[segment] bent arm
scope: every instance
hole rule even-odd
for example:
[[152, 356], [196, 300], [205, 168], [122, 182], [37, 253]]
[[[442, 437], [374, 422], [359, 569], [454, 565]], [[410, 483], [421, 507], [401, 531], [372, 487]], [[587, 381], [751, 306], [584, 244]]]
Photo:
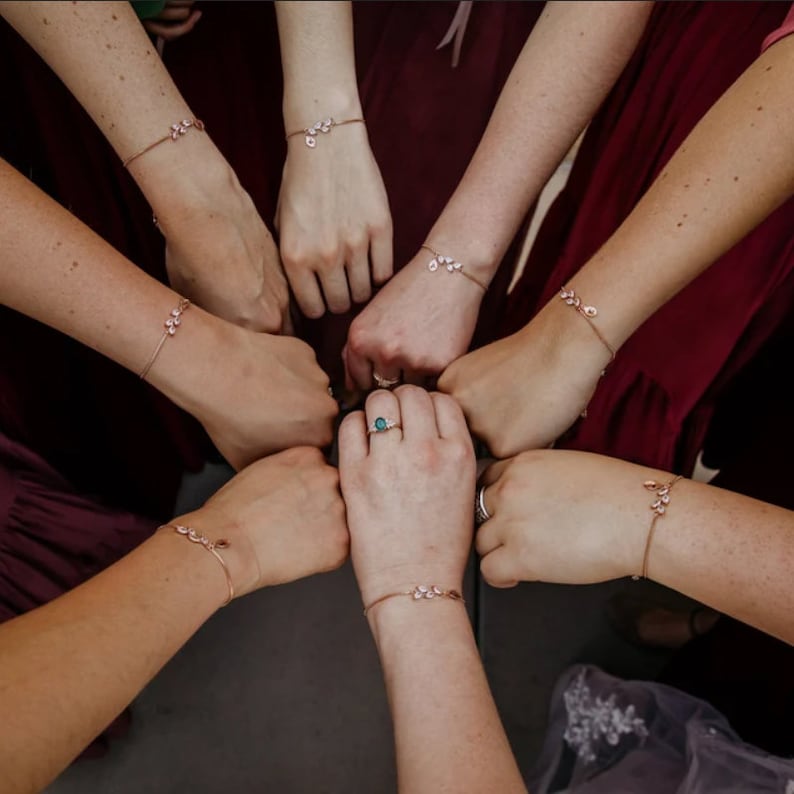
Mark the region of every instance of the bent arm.
[[[163, 334], [165, 319], [180, 299], [176, 293], [143, 272], [5, 162], [0, 159], [0, 303], [63, 332], [136, 373], [142, 369]], [[205, 376], [210, 377], [211, 364], [223, 355], [220, 344], [227, 324], [192, 305], [184, 318], [184, 328], [166, 343], [146, 379], [185, 409], [195, 411]]]

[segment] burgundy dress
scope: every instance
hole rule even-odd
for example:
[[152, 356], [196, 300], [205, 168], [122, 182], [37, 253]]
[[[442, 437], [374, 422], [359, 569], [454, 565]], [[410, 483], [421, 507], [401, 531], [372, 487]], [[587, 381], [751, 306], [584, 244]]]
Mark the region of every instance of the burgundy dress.
[[[567, 184], [544, 220], [522, 277], [511, 295], [501, 336], [518, 330], [569, 280], [619, 226], [702, 115], [759, 54], [764, 38], [779, 26], [789, 7], [783, 3], [754, 3], [681, 2], [656, 4], [642, 42], [586, 133]], [[642, 325], [619, 352], [588, 406], [588, 413], [559, 446], [589, 450], [669, 470], [690, 473], [718, 398], [728, 383], [778, 329], [794, 298], [794, 200], [790, 200]]]

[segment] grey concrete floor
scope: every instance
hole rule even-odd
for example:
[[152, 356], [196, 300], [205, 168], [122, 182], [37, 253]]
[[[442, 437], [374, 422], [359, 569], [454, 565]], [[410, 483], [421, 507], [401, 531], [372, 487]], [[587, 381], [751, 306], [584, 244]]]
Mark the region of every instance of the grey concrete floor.
[[[133, 721], [129, 736], [115, 742], [105, 758], [77, 762], [48, 789], [48, 794], [204, 794], [266, 792], [285, 794], [385, 794], [396, 791], [392, 730], [376, 652], [361, 612], [353, 571], [348, 563], [339, 571], [249, 595], [217, 613], [170, 662], [132, 704]], [[547, 704], [557, 677], [572, 662], [587, 661], [628, 677], [652, 677], [664, 661], [664, 654], [635, 649], [616, 636], [605, 622], [602, 605], [612, 593], [628, 587], [647, 592], [650, 584], [621, 581], [585, 587], [526, 584], [501, 592], [476, 581], [473, 563], [466, 591], [493, 693], [521, 768], [526, 775], [543, 744]], [[226, 475], [215, 467], [187, 485], [181, 509], [200, 501], [221, 483]], [[439, 675], [455, 674], [438, 659]]]

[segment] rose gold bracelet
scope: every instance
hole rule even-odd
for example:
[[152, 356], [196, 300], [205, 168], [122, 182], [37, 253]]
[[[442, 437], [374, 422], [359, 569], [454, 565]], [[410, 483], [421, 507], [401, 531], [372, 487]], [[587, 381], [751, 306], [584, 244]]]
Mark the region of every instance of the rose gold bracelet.
[[216, 550], [228, 548], [231, 544], [229, 540], [223, 539], [212, 541], [192, 528], [177, 524], [165, 524], [157, 529], [169, 528], [174, 530], [176, 534], [186, 537], [191, 542], [200, 545], [208, 551], [218, 560], [222, 567], [224, 572], [228, 588], [228, 595], [227, 600], [221, 606], [226, 606], [233, 600], [235, 593], [233, 582], [227, 566], [221, 555]]
[[559, 297], [568, 305], [573, 307], [588, 323], [593, 332], [610, 353], [611, 361], [614, 361], [616, 355], [615, 351], [593, 322], [593, 320], [598, 314], [596, 307], [589, 305], [585, 305], [575, 293], [574, 289], [568, 289], [562, 287], [559, 293]]
[[427, 264], [428, 271], [435, 272], [440, 268], [444, 268], [448, 273], [459, 273], [480, 287], [483, 291], [487, 292], [487, 286], [477, 278], [465, 271], [463, 264], [452, 257], [443, 255], [427, 244], [422, 244], [420, 248], [428, 251], [433, 254], [433, 258]]
[[395, 592], [384, 595], [364, 606], [363, 613], [365, 617], [371, 609], [378, 604], [390, 598], [401, 596], [411, 596], [415, 601], [426, 600], [431, 600], [439, 598], [447, 598], [454, 601], [459, 601], [465, 604], [465, 601], [458, 591], [451, 589], [448, 590], [440, 588], [436, 585], [418, 585], [412, 590]]
[[165, 330], [162, 336], [146, 364], [141, 371], [139, 377], [144, 380], [166, 341], [170, 337], [174, 335], [181, 323], [181, 315], [190, 306], [190, 301], [185, 298], [180, 298], [179, 304], [171, 311], [169, 316], [164, 323]]
[[304, 135], [305, 141], [305, 145], [310, 148], [315, 148], [317, 144], [317, 139], [318, 133], [328, 134], [334, 127], [347, 125], [355, 123], [365, 123], [364, 118], [354, 118], [341, 121], [335, 121], [331, 116], [323, 120], [315, 122], [312, 126], [302, 129], [286, 133], [285, 139], [288, 140], [297, 135]]
[[656, 498], [650, 507], [653, 514], [646, 541], [643, 558], [641, 575], [634, 574], [631, 579], [648, 578], [648, 564], [657, 521], [660, 517], [665, 515], [670, 501], [670, 492], [674, 485], [683, 477], [679, 475], [666, 484], [661, 484], [653, 480], [648, 480], [643, 483], [645, 490], [655, 491]]
[[205, 128], [204, 122], [197, 118], [192, 119], [183, 119], [182, 121], [172, 124], [168, 134], [150, 144], [144, 148], [123, 160], [123, 167], [127, 168], [132, 161], [145, 154], [159, 145], [169, 140], [176, 141], [187, 133], [192, 128], [203, 132]]

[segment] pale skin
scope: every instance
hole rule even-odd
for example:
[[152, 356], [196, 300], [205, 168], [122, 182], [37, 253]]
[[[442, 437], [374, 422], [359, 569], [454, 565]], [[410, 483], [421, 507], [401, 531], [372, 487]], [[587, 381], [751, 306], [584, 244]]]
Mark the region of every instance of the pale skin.
[[[642, 322], [768, 216], [794, 192], [794, 160], [789, 156], [794, 142], [794, 111], [787, 88], [794, 70], [794, 36], [779, 40], [756, 60], [699, 122], [629, 217], [569, 283], [585, 302], [599, 309], [594, 323], [612, 348], [618, 350]], [[472, 431], [487, 443], [495, 457], [508, 457], [526, 449], [548, 446], [578, 418], [597, 386], [600, 374], [611, 354], [580, 315], [555, 297], [518, 333], [466, 355], [449, 366], [439, 381], [439, 389], [454, 396], [461, 403]]]
[[[374, 287], [386, 281], [392, 274], [392, 225], [385, 188], [368, 141], [366, 126], [360, 122], [331, 128], [330, 133], [317, 133], [315, 149], [307, 147], [302, 133], [289, 137], [277, 214], [281, 256], [296, 299], [304, 315], [315, 319], [326, 312], [343, 313], [354, 304], [369, 301]], [[284, 79], [283, 111], [285, 130], [289, 133], [311, 127], [315, 122], [331, 117], [337, 122], [363, 118], [355, 71], [351, 2], [276, 2], [276, 6]]]
[[[228, 598], [228, 584], [220, 563], [209, 552], [165, 527], [120, 561], [77, 588], [38, 609], [0, 625], [0, 688], [3, 718], [0, 722], [0, 766], [3, 770], [3, 791], [7, 794], [31, 794], [44, 788], [127, 706], [151, 678]], [[174, 519], [174, 523], [190, 526], [211, 540], [227, 539], [230, 545], [220, 552], [227, 565], [238, 597], [257, 589], [337, 568], [347, 556], [348, 538], [336, 471], [325, 463], [318, 449], [296, 448], [257, 462], [230, 481], [203, 508]]]
[[[75, 338], [134, 372], [140, 373], [162, 336], [165, 320], [180, 299], [177, 294], [140, 270], [4, 162], [0, 161], [0, 302]], [[178, 332], [165, 342], [146, 379], [183, 409], [193, 414], [204, 426], [223, 455], [237, 469], [270, 452], [298, 445], [324, 446], [330, 442], [337, 404], [327, 391], [328, 381], [309, 346], [297, 339], [248, 331], [191, 305], [184, 314]]]
[[[476, 544], [484, 579], [496, 587], [512, 587], [520, 581], [541, 581], [570, 584], [586, 584], [640, 574], [653, 513], [650, 507], [656, 496], [642, 485], [648, 479], [665, 485], [673, 479], [673, 474], [590, 453], [564, 450], [533, 450], [494, 464], [483, 475], [485, 505], [491, 517], [477, 531]], [[789, 643], [794, 643], [792, 568], [794, 564], [794, 512], [709, 485], [684, 479], [673, 486], [665, 515], [658, 517], [649, 551], [647, 577]]]
[[[175, 142], [167, 141], [129, 163], [129, 170], [149, 202], [166, 239], [166, 265], [172, 286], [209, 311], [238, 324], [261, 331], [274, 332], [290, 329], [288, 288], [273, 238], [226, 160], [211, 140], [211, 130], [202, 133], [193, 129]], [[128, 2], [0, 2], [0, 13], [48, 63], [92, 118], [123, 161], [169, 133], [172, 123], [201, 116], [200, 109], [192, 110], [178, 91]], [[184, 25], [196, 24], [198, 13], [189, 11]], [[165, 10], [171, 15], [185, 13], [185, 6]]]
[[[366, 411], [348, 415], [340, 428], [340, 481], [346, 504], [353, 564], [364, 605], [384, 595], [413, 589], [419, 583], [460, 591], [472, 533], [471, 499], [475, 477], [475, 456], [462, 413], [451, 397], [404, 385], [393, 392], [377, 390], [367, 398]], [[367, 616], [380, 655], [395, 731], [399, 791], [404, 794], [433, 791], [479, 794], [484, 791], [521, 792], [526, 791], [494, 705], [464, 604], [445, 598], [419, 602], [401, 594], [374, 605]], [[379, 416], [395, 420], [402, 427], [367, 436], [367, 427]]]
[[[534, 28], [507, 81], [481, 141], [457, 189], [428, 234], [427, 241], [437, 251], [455, 258], [481, 283], [487, 287], [533, 202], [616, 80], [637, 45], [650, 12], [652, 3], [549, 2]], [[460, 275], [426, 269], [433, 254], [421, 249], [352, 323], [344, 356], [350, 385], [370, 388], [373, 370], [383, 377], [420, 383], [441, 373], [449, 364], [468, 350], [485, 290]]]

